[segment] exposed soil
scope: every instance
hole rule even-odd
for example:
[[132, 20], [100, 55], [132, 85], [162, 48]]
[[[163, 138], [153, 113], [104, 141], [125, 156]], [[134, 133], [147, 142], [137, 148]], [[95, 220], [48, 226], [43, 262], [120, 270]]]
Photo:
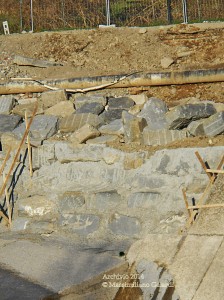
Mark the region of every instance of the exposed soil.
[[[90, 30], [79, 30], [60, 32], [48, 32], [29, 34], [13, 34], [9, 36], [0, 35], [0, 50], [1, 54], [0, 61], [0, 82], [4, 82], [13, 77], [31, 77], [41, 79], [62, 78], [131, 73], [136, 71], [151, 72], [157, 72], [177, 70], [186, 70], [224, 68], [224, 23], [207, 23], [191, 25], [180, 25], [143, 28], [106, 28]], [[182, 102], [184, 98], [195, 97], [199, 100], [210, 100], [224, 103], [224, 81], [223, 82], [209, 83], [178, 85], [123, 89], [110, 89], [103, 91], [109, 95], [135, 94], [143, 92], [150, 96], [154, 96], [166, 101], [170, 108]], [[21, 55], [29, 57], [59, 62], [64, 66], [59, 66], [44, 68], [21, 66], [13, 65], [13, 55]], [[184, 141], [172, 143], [167, 148], [202, 146], [211, 146], [224, 145], [224, 135], [214, 138], [189, 138]], [[112, 146], [128, 151], [140, 150], [143, 148], [136, 145], [125, 145], [121, 143], [113, 143]], [[173, 62], [169, 67], [163, 68], [160, 60], [167, 57], [173, 58]], [[157, 151], [161, 147], [150, 147], [150, 151]], [[142, 147], [148, 150], [149, 147]]]

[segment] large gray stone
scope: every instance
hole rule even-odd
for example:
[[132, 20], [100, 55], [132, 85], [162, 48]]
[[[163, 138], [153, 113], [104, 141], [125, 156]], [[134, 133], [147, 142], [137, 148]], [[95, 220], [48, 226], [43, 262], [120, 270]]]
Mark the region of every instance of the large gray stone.
[[123, 125], [124, 129], [125, 142], [128, 143], [136, 143], [140, 144], [142, 139], [142, 134], [143, 130], [147, 125], [146, 121], [144, 118], [136, 117], [132, 115], [125, 111], [123, 111], [122, 116]]
[[127, 97], [112, 97], [108, 99], [108, 106], [109, 110], [120, 109], [129, 110], [133, 105], [134, 107], [134, 102], [131, 98]]
[[104, 106], [100, 103], [96, 102], [92, 102], [90, 103], [86, 103], [76, 110], [76, 114], [85, 113], [90, 113], [98, 115], [102, 112], [103, 112], [104, 108]]
[[77, 215], [69, 214], [63, 214], [61, 218], [60, 223], [61, 225], [66, 227], [68, 230], [76, 233], [82, 235], [87, 235], [94, 232], [95, 231], [99, 228], [100, 219], [98, 216], [90, 214], [75, 214]]
[[103, 135], [105, 136], [100, 136], [93, 139], [90, 139], [85, 143], [90, 144], [104, 144], [108, 142], [112, 142], [117, 140], [118, 138], [117, 136], [113, 135]]
[[[28, 118], [32, 116], [33, 113], [36, 106], [36, 103], [30, 103], [28, 104], [24, 104], [18, 105], [13, 108], [13, 113], [16, 115], [20, 116], [24, 118], [25, 117], [25, 113], [26, 111], [27, 115]], [[43, 114], [44, 110], [43, 109], [43, 105], [41, 104], [39, 104], [37, 110], [36, 115]]]
[[136, 218], [118, 214], [119, 213], [116, 213], [110, 218], [109, 222], [108, 227], [114, 234], [119, 235], [129, 236], [133, 236], [140, 233], [141, 229], [141, 225], [138, 219]]
[[75, 110], [72, 102], [67, 100], [66, 101], [62, 101], [56, 104], [45, 110], [44, 114], [47, 115], [53, 115], [59, 117], [65, 117], [71, 115], [72, 112], [75, 112]]
[[103, 192], [95, 194], [92, 198], [89, 205], [89, 208], [93, 208], [98, 210], [101, 211], [110, 211], [110, 209], [113, 209], [118, 206], [121, 202], [121, 196], [115, 191], [110, 191], [106, 192]]
[[0, 136], [5, 132], [12, 132], [14, 130], [21, 120], [21, 117], [13, 115], [4, 115], [0, 114]]
[[204, 118], [206, 118], [216, 113], [216, 110], [212, 104], [207, 103], [204, 103], [200, 104], [189, 104], [177, 106], [176, 108], [166, 114], [166, 120], [168, 124], [169, 129], [181, 129], [188, 126], [188, 124], [192, 121]]
[[97, 128], [98, 127], [103, 124], [103, 120], [101, 117], [94, 114], [88, 113], [84, 113], [80, 114], [73, 114], [60, 120], [59, 124], [59, 128], [61, 132], [73, 132], [77, 130], [86, 124], [92, 125], [92, 126]]
[[157, 193], [147, 192], [141, 192], [137, 193], [134, 193], [129, 196], [128, 201], [128, 207], [133, 208], [139, 208], [137, 207], [144, 208], [149, 208], [153, 206], [157, 205], [159, 199], [160, 201], [161, 197], [161, 194]]
[[186, 131], [174, 130], [169, 130], [165, 129], [161, 130], [151, 130], [148, 126], [144, 128], [143, 133], [143, 141], [144, 145], [149, 145], [153, 146], [160, 145], [165, 145], [174, 141], [185, 139], [187, 136]]
[[99, 130], [101, 133], [102, 134], [108, 135], [109, 134], [113, 135], [117, 135], [119, 136], [124, 134], [124, 130], [123, 126], [122, 119], [117, 119], [113, 121], [106, 125], [101, 126], [99, 129]]
[[217, 113], [210, 117], [206, 120], [203, 123], [203, 127], [205, 135], [210, 136], [215, 136], [224, 133], [224, 111]]
[[108, 123], [109, 123], [115, 120], [120, 119], [121, 119], [122, 115], [123, 109], [111, 109], [109, 110], [105, 110], [101, 115], [105, 122]]
[[77, 109], [81, 108], [84, 104], [96, 102], [104, 106], [106, 105], [107, 101], [106, 96], [99, 94], [95, 94], [97, 95], [92, 95], [88, 96], [84, 95], [78, 96], [75, 98], [75, 108]]
[[85, 198], [82, 193], [78, 192], [67, 192], [60, 196], [58, 204], [59, 206], [60, 211], [62, 214], [69, 213], [67, 214], [75, 213], [77, 209], [82, 207], [85, 203]]
[[[39, 140], [43, 140], [48, 138], [55, 134], [57, 132], [58, 122], [58, 118], [55, 116], [39, 115], [34, 117], [33, 121], [30, 128], [30, 135], [31, 139]], [[26, 129], [25, 123], [23, 123], [13, 131], [17, 136], [21, 138], [25, 131], [25, 127]]]
[[141, 111], [138, 115], [140, 117], [145, 118], [150, 129], [155, 130], [161, 129], [165, 128], [167, 124], [165, 115], [168, 110], [167, 106], [165, 102], [159, 99], [152, 97], [145, 103], [143, 108]]
[[5, 96], [0, 96], [0, 114], [6, 114], [6, 115], [10, 114], [11, 111], [15, 102], [15, 100], [12, 95], [3, 95]]
[[195, 136], [204, 136], [205, 134], [203, 126], [203, 120], [197, 120], [192, 122], [188, 125], [187, 130], [188, 131], [190, 135]]

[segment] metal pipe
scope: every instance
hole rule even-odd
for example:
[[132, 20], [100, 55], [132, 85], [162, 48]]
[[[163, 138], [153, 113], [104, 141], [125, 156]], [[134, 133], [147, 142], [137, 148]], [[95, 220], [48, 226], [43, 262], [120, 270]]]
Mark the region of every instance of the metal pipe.
[[[137, 73], [133, 74], [122, 80], [111, 86], [111, 87], [116, 88], [139, 87], [140, 86], [152, 86], [175, 85], [198, 83], [215, 82], [224, 82], [224, 69], [208, 69], [204, 70], [176, 71], [170, 72], [148, 73]], [[0, 83], [0, 94], [12, 94], [17, 93], [38, 92], [42, 92], [48, 90], [43, 84], [56, 88], [67, 89], [77, 89], [88, 88], [104, 84], [108, 84], [120, 79], [125, 76], [123, 75], [110, 75], [106, 76], [86, 77], [73, 78], [65, 79], [43, 80], [39, 80], [40, 83], [33, 81], [26, 81], [25, 77], [23, 81], [13, 81], [6, 83]]]

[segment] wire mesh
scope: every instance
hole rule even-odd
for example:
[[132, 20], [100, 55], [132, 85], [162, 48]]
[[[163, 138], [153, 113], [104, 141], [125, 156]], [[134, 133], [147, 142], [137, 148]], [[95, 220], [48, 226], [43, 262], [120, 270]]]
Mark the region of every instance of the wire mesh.
[[[150, 26], [154, 25], [167, 24], [172, 21], [174, 23], [180, 23], [184, 22], [183, 13], [183, 0], [56, 0], [52, 1], [48, 0], [33, 0], [34, 31], [67, 29], [80, 28], [94, 28], [102, 24], [106, 25], [113, 24], [117, 26]], [[22, 30], [31, 31], [31, 17], [30, 8], [31, 0], [0, 0], [0, 22], [8, 21], [11, 32], [19, 32]], [[216, 20], [224, 20], [224, 0], [186, 0], [187, 6], [187, 16], [189, 22], [198, 22]], [[3, 33], [3, 28], [0, 26], [1, 33]]]

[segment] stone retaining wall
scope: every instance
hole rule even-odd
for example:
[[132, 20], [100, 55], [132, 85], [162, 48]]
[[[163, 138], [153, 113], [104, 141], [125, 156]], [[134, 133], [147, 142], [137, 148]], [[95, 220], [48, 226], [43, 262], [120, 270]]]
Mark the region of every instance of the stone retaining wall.
[[[108, 236], [115, 237], [142, 237], [149, 233], [177, 232], [180, 227], [184, 225], [187, 215], [182, 196], [181, 188], [187, 188], [187, 193], [189, 200], [193, 197], [197, 200], [207, 183], [208, 179], [195, 155], [195, 151], [199, 151], [204, 160], [208, 161], [210, 167], [215, 169], [223, 153], [224, 147], [191, 148], [156, 151], [151, 157], [146, 151], [127, 153], [102, 145], [90, 145], [86, 144], [75, 146], [67, 142], [47, 141], [41, 146], [33, 149], [33, 163], [35, 170], [32, 180], [29, 175], [27, 160], [17, 182], [14, 191], [16, 201], [13, 219], [14, 230], [26, 229], [32, 231], [45, 232], [57, 230], [61, 230], [73, 233], [79, 236], [86, 236], [98, 238]], [[16, 174], [21, 173], [19, 169]]]

